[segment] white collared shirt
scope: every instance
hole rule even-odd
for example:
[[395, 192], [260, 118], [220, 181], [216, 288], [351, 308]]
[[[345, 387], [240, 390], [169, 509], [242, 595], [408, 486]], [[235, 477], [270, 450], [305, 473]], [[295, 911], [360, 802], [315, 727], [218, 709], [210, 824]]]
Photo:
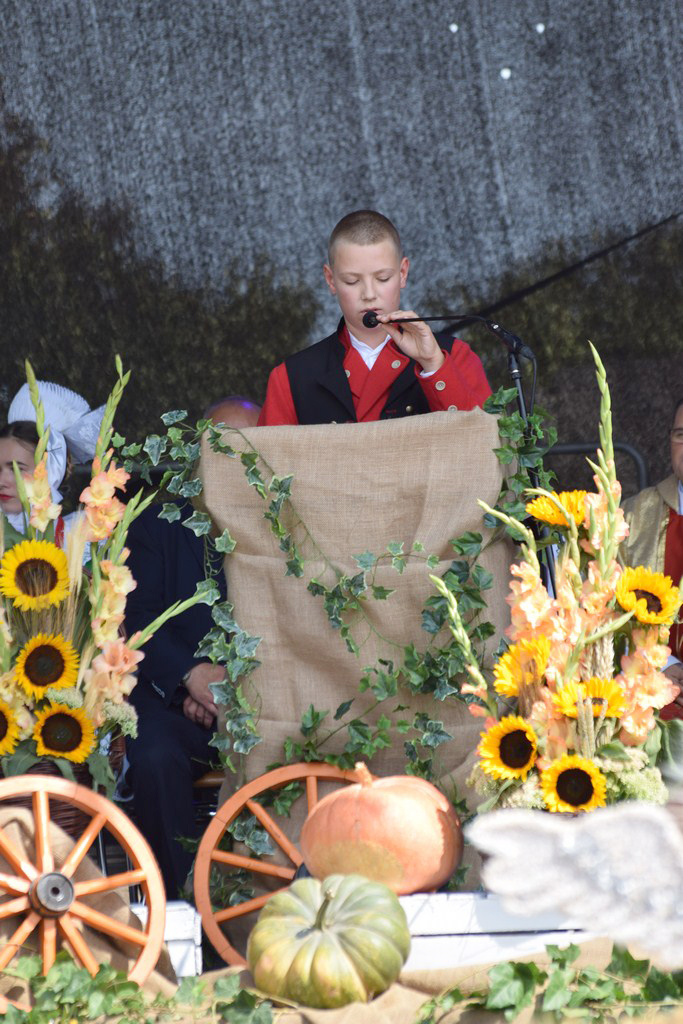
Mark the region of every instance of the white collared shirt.
[[368, 369], [371, 370], [384, 347], [390, 339], [390, 335], [387, 334], [383, 342], [374, 348], [359, 340], [349, 330], [349, 335], [351, 343], [354, 348], [360, 355]]
[[[372, 369], [379, 355], [390, 339], [390, 335], [387, 334], [383, 342], [375, 348], [373, 348], [356, 338], [349, 330], [349, 337], [352, 345], [359, 354], [370, 371]], [[438, 371], [428, 371], [420, 370], [420, 376], [424, 378], [430, 377]]]

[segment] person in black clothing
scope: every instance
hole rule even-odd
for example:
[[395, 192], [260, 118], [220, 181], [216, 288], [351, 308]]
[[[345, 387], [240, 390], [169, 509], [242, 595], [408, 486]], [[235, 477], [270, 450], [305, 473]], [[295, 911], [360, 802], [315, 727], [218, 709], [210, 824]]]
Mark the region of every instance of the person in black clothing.
[[[209, 686], [225, 678], [223, 668], [194, 656], [199, 643], [213, 625], [210, 606], [198, 604], [164, 624], [145, 645], [137, 683], [128, 699], [138, 712], [138, 736], [127, 743], [134, 817], [159, 862], [169, 899], [179, 898], [194, 856], [178, 841], [178, 837], [198, 838], [193, 805], [193, 783], [208, 770], [216, 753], [210, 745], [217, 711]], [[128, 563], [138, 586], [128, 595], [125, 624], [129, 635], [142, 628], [174, 602], [190, 597], [205, 574], [205, 542], [182, 524], [192, 513], [192, 506], [184, 504], [180, 519], [173, 522], [158, 518], [159, 505], [151, 505], [130, 526], [127, 542], [130, 552]], [[256, 425], [259, 407], [240, 399], [228, 399], [207, 410], [213, 421], [240, 428]], [[223, 600], [226, 596], [225, 578], [221, 568], [216, 576]]]

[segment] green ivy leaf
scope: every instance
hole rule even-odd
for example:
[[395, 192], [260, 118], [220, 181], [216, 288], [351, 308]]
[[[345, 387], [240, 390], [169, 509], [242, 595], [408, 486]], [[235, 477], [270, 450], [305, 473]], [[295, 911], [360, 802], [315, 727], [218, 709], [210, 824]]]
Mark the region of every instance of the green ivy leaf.
[[168, 442], [168, 438], [153, 434], [147, 436], [143, 445], [143, 449], [149, 457], [153, 466], [157, 466], [162, 456], [166, 450]]
[[304, 736], [308, 736], [316, 731], [329, 713], [328, 711], [317, 711], [311, 703], [308, 708], [304, 713], [301, 719], [300, 730]]
[[214, 544], [216, 550], [222, 553], [230, 553], [236, 548], [236, 542], [232, 537], [227, 527], [215, 541]]
[[163, 504], [160, 512], [158, 518], [171, 522], [175, 522], [181, 518], [181, 509], [177, 504], [168, 502]]
[[203, 485], [200, 479], [195, 478], [186, 481], [181, 485], [179, 494], [183, 497], [194, 497], [200, 494], [203, 489]]
[[347, 714], [351, 707], [354, 702], [353, 698], [340, 704], [337, 708], [334, 715], [334, 720], [338, 721]]
[[647, 1000], [654, 1002], [664, 1002], [672, 1000], [679, 1000], [681, 997], [681, 990], [671, 974], [663, 972], [651, 965], [646, 982], [643, 988], [643, 997]]
[[531, 1004], [537, 985], [546, 980], [547, 975], [534, 964], [510, 963], [502, 963], [494, 966], [488, 973], [490, 987], [486, 1002], [486, 1009], [496, 1009], [509, 1010], [513, 1012], [510, 1018], [519, 1014], [523, 1008]]
[[303, 561], [301, 557], [297, 552], [291, 558], [286, 561], [286, 577], [291, 575], [299, 578], [303, 576]]
[[173, 410], [165, 413], [160, 417], [163, 423], [167, 427], [169, 427], [176, 423], [186, 420], [188, 415], [186, 410]]
[[205, 513], [195, 511], [188, 519], [183, 522], [183, 526], [192, 531], [197, 537], [208, 535], [212, 529], [212, 521], [209, 515]]
[[557, 1011], [568, 1005], [571, 997], [571, 991], [569, 987], [574, 978], [575, 971], [571, 967], [558, 968], [550, 972], [548, 984], [543, 996], [542, 1007], [543, 1012]]
[[455, 552], [460, 555], [467, 557], [475, 558], [481, 553], [482, 539], [482, 535], [476, 532], [468, 531], [450, 542]]
[[353, 555], [353, 559], [362, 570], [371, 570], [376, 565], [378, 560], [376, 556], [369, 551], [365, 551], [359, 555]]

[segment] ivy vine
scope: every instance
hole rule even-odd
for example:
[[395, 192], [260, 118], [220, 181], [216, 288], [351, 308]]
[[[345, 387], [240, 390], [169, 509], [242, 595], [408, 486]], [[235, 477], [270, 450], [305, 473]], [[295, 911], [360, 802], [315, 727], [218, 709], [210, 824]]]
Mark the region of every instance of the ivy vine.
[[[151, 471], [164, 467], [160, 488], [173, 498], [196, 499], [203, 489], [196, 470], [203, 436], [214, 451], [241, 461], [246, 480], [263, 501], [263, 514], [282, 551], [285, 576], [303, 577], [306, 551], [313, 551], [324, 569], [306, 585], [309, 593], [319, 600], [329, 624], [349, 651], [361, 658], [364, 645], [377, 628], [368, 613], [369, 601], [389, 601], [395, 589], [378, 582], [378, 570], [390, 567], [400, 577], [409, 561], [420, 561], [428, 572], [438, 564], [437, 556], [426, 553], [419, 541], [408, 551], [400, 540], [393, 541], [380, 553], [365, 551], [353, 557], [358, 571], [345, 573], [331, 562], [297, 511], [292, 475], [278, 476], [263, 456], [238, 428], [219, 428], [206, 418], [191, 424], [184, 410], [174, 410], [161, 417], [167, 433], [148, 436], [142, 444], [127, 445], [122, 437], [113, 438], [127, 464], [151, 483]], [[425, 601], [420, 624], [428, 639], [426, 646], [393, 644], [381, 637], [396, 653], [360, 670], [356, 694], [332, 710], [310, 706], [302, 712], [299, 734], [285, 739], [283, 754], [285, 762], [323, 760], [350, 769], [358, 759], [371, 759], [378, 751], [391, 745], [395, 733], [403, 738], [407, 772], [433, 779], [438, 775], [438, 748], [452, 738], [438, 714], [410, 713], [407, 697], [426, 694], [441, 703], [453, 699], [468, 702], [478, 699], [460, 692], [461, 683], [467, 678], [462, 651], [445, 626], [448, 619], [446, 598], [435, 593]], [[200, 644], [198, 654], [226, 667], [226, 682], [211, 685], [217, 703], [221, 705], [225, 730], [212, 739], [226, 768], [235, 770], [233, 755], [246, 755], [259, 742], [258, 709], [248, 702], [242, 683], [260, 663], [257, 656], [260, 638], [245, 632], [235, 620], [231, 602], [215, 602], [212, 608], [213, 628]], [[508, 409], [517, 391], [503, 388], [488, 400], [485, 410], [498, 417], [501, 445], [494, 452], [507, 470], [497, 507], [511, 515], [523, 516], [524, 490], [529, 487], [529, 472], [536, 472], [543, 487], [551, 484], [542, 459], [555, 440], [555, 430], [546, 426], [544, 413], [536, 411], [525, 423], [519, 413]], [[442, 579], [448, 589], [457, 599], [471, 644], [480, 651], [495, 632], [486, 616], [486, 593], [493, 585], [492, 575], [478, 563], [479, 556], [503, 528], [491, 517], [483, 518], [488, 537], [472, 531], [450, 541], [454, 556]], [[196, 509], [182, 524], [206, 541], [208, 568], [234, 549], [236, 543], [227, 529], [213, 539], [211, 518]], [[174, 522], [182, 517], [176, 501], [163, 503], [160, 516]], [[330, 753], [328, 741], [342, 733], [345, 739], [341, 753]], [[229, 442], [230, 432], [241, 435], [244, 450], [238, 452]], [[365, 698], [360, 712], [357, 696]]]

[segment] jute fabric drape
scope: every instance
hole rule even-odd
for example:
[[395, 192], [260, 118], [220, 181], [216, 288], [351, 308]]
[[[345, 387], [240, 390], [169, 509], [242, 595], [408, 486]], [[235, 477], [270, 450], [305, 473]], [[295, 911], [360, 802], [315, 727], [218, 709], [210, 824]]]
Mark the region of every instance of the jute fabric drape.
[[[202, 500], [220, 532], [227, 527], [238, 544], [226, 560], [229, 594], [240, 626], [263, 639], [256, 653], [262, 664], [246, 681], [245, 692], [258, 710], [262, 742], [249, 753], [237, 783], [253, 778], [283, 757], [283, 742], [288, 735], [300, 740], [300, 716], [311, 705], [330, 712], [322, 729], [337, 727], [332, 717], [340, 704], [353, 698], [353, 714], [362, 717], [373, 696], [357, 692], [363, 669], [382, 658], [400, 663], [404, 644], [415, 643], [420, 650], [427, 648], [431, 636], [420, 627], [424, 600], [436, 593], [423, 557], [409, 558], [403, 575], [383, 565], [374, 582], [396, 591], [386, 600], [367, 599], [364, 616], [355, 613], [351, 632], [361, 647], [358, 657], [348, 651], [338, 632], [330, 627], [320, 599], [307, 592], [306, 585], [313, 577], [332, 585], [335, 569], [352, 576], [360, 570], [352, 557], [367, 550], [379, 556], [390, 542], [402, 542], [407, 553], [417, 541], [440, 560], [433, 573], [442, 576], [455, 556], [449, 540], [469, 530], [484, 532], [478, 498], [494, 505], [501, 485], [501, 469], [492, 449], [499, 444], [496, 419], [479, 409], [466, 413], [439, 413], [380, 423], [260, 428], [226, 432], [224, 439], [238, 451], [258, 450], [263, 477], [293, 475], [292, 499], [282, 512], [305, 558], [303, 580], [284, 575], [286, 558], [263, 515], [267, 505], [247, 482], [241, 460], [212, 452], [206, 442], [201, 455]], [[477, 743], [481, 725], [457, 699], [438, 700], [400, 690], [397, 699], [386, 701], [378, 711], [388, 713], [399, 703], [409, 707], [392, 717], [412, 720], [418, 710], [441, 722], [453, 738], [437, 749], [438, 770], [447, 790], [450, 775], [463, 793], [468, 759]], [[486, 616], [496, 626], [496, 637], [488, 644], [490, 654], [509, 620], [506, 597], [511, 548], [502, 540], [488, 545], [479, 561], [495, 575]], [[370, 763], [376, 774], [402, 772], [405, 766], [404, 737], [395, 732], [392, 746], [377, 753]], [[322, 749], [340, 752], [347, 736], [342, 728]]]

